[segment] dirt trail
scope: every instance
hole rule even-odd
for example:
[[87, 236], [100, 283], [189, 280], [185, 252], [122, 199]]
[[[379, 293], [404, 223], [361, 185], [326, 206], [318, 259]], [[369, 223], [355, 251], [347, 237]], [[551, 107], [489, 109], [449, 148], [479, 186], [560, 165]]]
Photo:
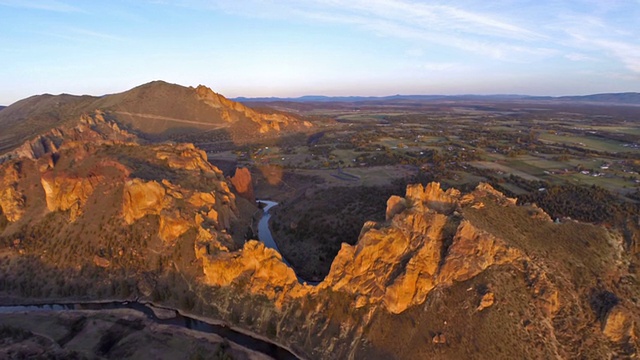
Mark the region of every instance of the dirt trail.
[[166, 117], [158, 115], [138, 113], [134, 113], [122, 111], [114, 111], [115, 114], [120, 114], [134, 117], [145, 118], [161, 120], [183, 123], [201, 125], [209, 126], [213, 128], [223, 128], [228, 127], [228, 124], [216, 124], [205, 122], [201, 122], [176, 118]]

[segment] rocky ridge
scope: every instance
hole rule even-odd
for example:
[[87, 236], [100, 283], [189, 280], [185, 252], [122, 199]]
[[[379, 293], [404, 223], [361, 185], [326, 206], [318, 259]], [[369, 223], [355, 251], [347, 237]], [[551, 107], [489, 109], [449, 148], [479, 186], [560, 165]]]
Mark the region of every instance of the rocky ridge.
[[290, 116], [282, 114], [269, 114], [259, 113], [249, 108], [238, 102], [233, 101], [213, 91], [209, 88], [203, 85], [199, 85], [195, 89], [198, 98], [206, 104], [220, 111], [222, 119], [226, 122], [231, 123], [239, 120], [242, 116], [259, 125], [258, 133], [266, 133], [270, 131], [280, 131], [286, 126], [300, 123], [305, 127], [311, 127], [311, 123], [304, 121], [300, 121]]
[[[47, 211], [69, 211], [69, 221], [74, 222], [84, 213], [87, 202], [101, 185], [108, 184], [111, 192], [116, 188], [122, 188], [121, 218], [128, 225], [148, 215], [157, 215], [159, 219], [159, 238], [170, 243], [192, 228], [197, 228], [198, 239], [210, 240], [222, 230], [230, 228], [231, 224], [237, 217], [235, 206], [235, 196], [230, 190], [221, 171], [209, 164], [205, 153], [190, 144], [141, 145], [135, 136], [120, 129], [115, 122], [104, 119], [102, 112], [98, 111], [91, 115], [83, 115], [76, 126], [55, 128], [45, 134], [27, 142], [17, 149], [4, 155], [0, 208], [10, 222], [18, 222], [25, 212], [28, 205], [26, 192], [18, 186], [25, 174], [21, 173], [27, 160], [38, 169], [40, 184], [45, 196]], [[165, 179], [148, 181], [131, 175], [136, 170], [112, 158], [103, 158], [95, 155], [114, 146], [153, 154], [156, 161], [172, 170], [193, 172], [214, 181], [215, 187], [210, 191], [200, 191], [183, 187]], [[233, 241], [226, 239], [227, 245]], [[103, 192], [100, 196], [108, 195]]]

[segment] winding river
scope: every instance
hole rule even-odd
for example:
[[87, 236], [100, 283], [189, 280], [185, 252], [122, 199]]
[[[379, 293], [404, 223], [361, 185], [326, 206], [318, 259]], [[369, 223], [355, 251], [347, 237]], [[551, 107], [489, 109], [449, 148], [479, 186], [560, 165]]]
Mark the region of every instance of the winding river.
[[158, 318], [152, 309], [148, 305], [138, 302], [133, 301], [131, 302], [78, 303], [8, 306], [0, 306], [0, 314], [40, 311], [69, 311], [98, 310], [131, 309], [142, 313], [149, 319], [159, 324], [176, 326], [189, 329], [200, 332], [216, 334], [246, 348], [256, 351], [277, 359], [281, 359], [294, 360], [299, 358], [286, 349], [268, 341], [256, 338], [228, 327], [199, 320], [176, 312], [176, 316], [167, 319], [163, 318]]
[[[266, 204], [263, 208], [263, 215], [258, 224], [258, 237], [260, 241], [264, 243], [266, 247], [271, 248], [277, 251], [281, 254], [282, 259], [284, 263], [295, 271], [289, 262], [285, 258], [280, 251], [272, 235], [270, 230], [269, 223], [271, 215], [268, 211], [279, 203], [267, 200], [256, 200], [260, 203]], [[309, 281], [302, 278], [296, 274], [299, 282], [314, 286], [318, 285], [321, 282], [315, 281]]]
[[263, 242], [267, 248], [271, 248], [277, 251], [281, 254], [283, 262], [288, 266], [291, 267], [290, 263], [283, 256], [274, 240], [270, 230], [269, 223], [271, 216], [269, 212], [270, 209], [279, 204], [276, 202], [265, 200], [259, 200], [257, 201], [266, 205], [263, 208], [263, 215], [258, 224], [258, 234], [259, 240]]

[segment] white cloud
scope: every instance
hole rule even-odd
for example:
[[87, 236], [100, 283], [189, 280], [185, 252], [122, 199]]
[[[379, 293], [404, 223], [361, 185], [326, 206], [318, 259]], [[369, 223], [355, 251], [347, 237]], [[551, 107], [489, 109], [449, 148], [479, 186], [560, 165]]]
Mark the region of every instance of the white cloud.
[[622, 42], [603, 39], [594, 39], [590, 41], [595, 45], [598, 46], [607, 51], [624, 64], [630, 70], [637, 73], [640, 73], [640, 45]]
[[290, 21], [313, 21], [317, 22], [350, 25], [365, 31], [374, 33], [380, 36], [416, 40], [451, 47], [501, 60], [515, 60], [530, 56], [548, 56], [549, 49], [534, 44], [546, 39], [545, 35], [530, 30], [492, 14], [472, 11], [451, 5], [427, 4], [423, 2], [407, 0], [312, 0], [303, 1], [283, 0], [223, 0], [212, 2], [200, 0], [169, 1], [174, 5], [217, 10], [249, 17], [261, 17], [283, 19]]
[[597, 61], [599, 60], [591, 56], [582, 53], [572, 52], [574, 53], [569, 53], [563, 56], [566, 58], [566, 59], [577, 62]]
[[[527, 63], [555, 57], [578, 61], [593, 61], [608, 56], [621, 60], [631, 71], [638, 71], [639, 64], [636, 44], [629, 40], [640, 38], [639, 30], [629, 27], [629, 22], [621, 21], [609, 14], [627, 13], [632, 19], [636, 6], [629, 2], [607, 2], [592, 0], [582, 0], [579, 7], [572, 1], [556, 0], [548, 2], [523, 4], [509, 0], [485, 4], [474, 1], [445, 2], [441, 1], [390, 0], [220, 0], [212, 2], [204, 0], [164, 0], [165, 3], [229, 12], [243, 16], [282, 19], [286, 21], [308, 21], [346, 25], [384, 37], [404, 39], [414, 42], [414, 47], [420, 48], [428, 44], [452, 48], [496, 60]], [[606, 50], [600, 57], [592, 52]], [[414, 50], [409, 56], [417, 56]], [[609, 38], [600, 38], [606, 33]]]

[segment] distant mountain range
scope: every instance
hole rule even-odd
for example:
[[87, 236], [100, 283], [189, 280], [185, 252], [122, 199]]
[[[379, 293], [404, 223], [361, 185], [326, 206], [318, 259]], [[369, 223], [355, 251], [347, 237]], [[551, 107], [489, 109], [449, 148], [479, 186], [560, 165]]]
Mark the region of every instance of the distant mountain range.
[[640, 93], [634, 92], [629, 92], [625, 93], [607, 93], [578, 96], [562, 96], [558, 97], [546, 96], [511, 95], [507, 94], [489, 95], [396, 95], [380, 97], [346, 96], [325, 96], [313, 95], [294, 98], [264, 97], [253, 98], [239, 97], [231, 100], [242, 102], [361, 102], [410, 101], [551, 101], [574, 102], [590, 102], [620, 104], [627, 104], [640, 105]]

